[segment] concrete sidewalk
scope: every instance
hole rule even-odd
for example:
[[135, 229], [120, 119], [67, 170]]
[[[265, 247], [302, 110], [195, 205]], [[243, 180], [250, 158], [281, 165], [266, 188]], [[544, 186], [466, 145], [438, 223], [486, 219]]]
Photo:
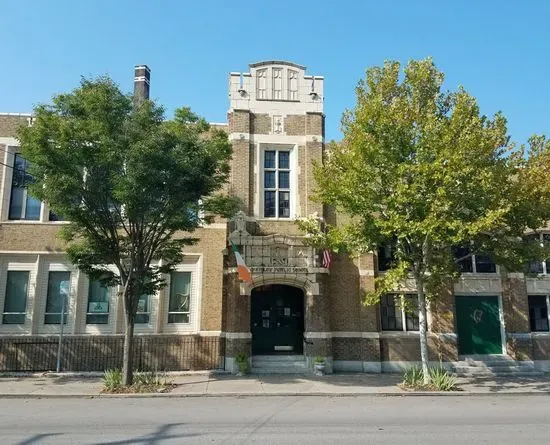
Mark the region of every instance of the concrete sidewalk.
[[546, 377], [485, 378], [476, 380], [458, 379], [460, 391], [444, 393], [432, 392], [416, 392], [404, 391], [397, 386], [403, 377], [398, 374], [335, 374], [319, 377], [296, 375], [269, 375], [240, 377], [210, 373], [182, 375], [170, 375], [168, 380], [177, 385], [172, 392], [156, 394], [123, 394], [107, 395], [101, 394], [102, 386], [102, 377], [47, 373], [24, 376], [0, 376], [0, 397], [175, 397], [220, 396], [271, 396], [275, 395], [332, 396], [379, 396], [440, 395], [450, 396], [502, 394], [550, 394], [550, 378]]

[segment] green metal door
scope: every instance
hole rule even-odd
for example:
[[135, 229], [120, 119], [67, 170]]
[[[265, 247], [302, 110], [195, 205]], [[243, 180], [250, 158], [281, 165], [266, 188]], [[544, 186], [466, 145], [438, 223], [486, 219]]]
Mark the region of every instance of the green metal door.
[[498, 296], [456, 296], [456, 314], [459, 354], [502, 354], [502, 343]]

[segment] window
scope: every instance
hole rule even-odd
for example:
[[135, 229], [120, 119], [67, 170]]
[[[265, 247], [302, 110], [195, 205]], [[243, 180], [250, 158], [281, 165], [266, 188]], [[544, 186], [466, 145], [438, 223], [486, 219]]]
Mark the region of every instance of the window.
[[190, 313], [190, 294], [191, 272], [172, 272], [170, 280], [170, 293], [169, 302], [168, 323], [189, 323]]
[[98, 280], [90, 280], [89, 284], [88, 301], [86, 320], [86, 324], [107, 324], [109, 315], [109, 288], [105, 286]]
[[395, 242], [388, 242], [381, 245], [378, 249], [378, 271], [385, 271], [391, 269], [395, 260]]
[[474, 264], [476, 273], [496, 273], [496, 265], [489, 256], [481, 255], [473, 255]]
[[[550, 274], [550, 259], [546, 259], [545, 261], [536, 261], [526, 264], [526, 272], [530, 273], [539, 274]], [[539, 233], [535, 234], [531, 234], [524, 237], [524, 241], [531, 242], [535, 241], [540, 242], [541, 245], [550, 243], [550, 234], [546, 233], [542, 234]]]
[[549, 296], [543, 295], [529, 295], [528, 298], [529, 310], [530, 328], [532, 332], [546, 332], [550, 331], [549, 326], [548, 308], [549, 304]]
[[136, 315], [134, 321], [135, 324], [148, 324], [150, 319], [150, 295], [142, 295], [138, 301], [138, 305]]
[[496, 273], [496, 265], [489, 256], [478, 254], [470, 254], [471, 250], [467, 247], [454, 247], [453, 252], [455, 259], [459, 260], [457, 264], [459, 271], [463, 273]]
[[[414, 294], [389, 294], [383, 296], [380, 303], [381, 309], [381, 314], [382, 330], [391, 331], [419, 331], [418, 308], [418, 297]], [[405, 319], [405, 325], [403, 322]]]
[[28, 293], [29, 271], [8, 271], [7, 276], [6, 294], [5, 296], [2, 323], [5, 324], [24, 324], [25, 322], [27, 298]]
[[27, 187], [33, 180], [32, 176], [27, 171], [31, 164], [23, 158], [20, 154], [15, 154], [14, 166], [13, 170], [11, 194], [8, 219], [13, 220], [39, 220], [41, 211], [41, 203], [38, 199], [34, 198], [28, 194]]
[[63, 323], [67, 324], [67, 318], [68, 300], [70, 289], [70, 272], [49, 272], [48, 285], [48, 290], [47, 297], [44, 324], [60, 324], [61, 318], [62, 307], [65, 308], [63, 315]]
[[290, 169], [290, 150], [265, 150], [264, 155], [264, 217], [269, 217], [290, 218], [290, 190], [291, 186]]

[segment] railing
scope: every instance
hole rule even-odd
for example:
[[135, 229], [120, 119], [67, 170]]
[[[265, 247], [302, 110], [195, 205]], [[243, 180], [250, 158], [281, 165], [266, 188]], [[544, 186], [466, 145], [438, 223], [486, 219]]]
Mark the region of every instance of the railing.
[[[162, 371], [215, 369], [224, 367], [225, 343], [224, 338], [214, 337], [166, 335], [134, 336], [133, 355], [134, 370], [157, 370]], [[64, 338], [61, 353], [61, 371], [102, 371], [106, 369], [121, 368], [122, 364], [124, 337], [119, 335], [114, 336], [68, 336]], [[51, 371], [56, 369], [58, 337], [53, 336], [40, 338], [34, 337], [26, 338], [0, 337], [0, 372]]]

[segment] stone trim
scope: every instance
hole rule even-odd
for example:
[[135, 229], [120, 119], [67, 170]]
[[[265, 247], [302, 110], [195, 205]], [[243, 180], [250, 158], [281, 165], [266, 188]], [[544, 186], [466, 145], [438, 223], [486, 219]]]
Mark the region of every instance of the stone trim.
[[360, 269], [359, 271], [359, 275], [361, 276], [365, 276], [374, 277], [375, 275], [375, 271], [373, 270], [364, 269]]
[[200, 336], [207, 337], [223, 337], [222, 332], [223, 331], [200, 331], [196, 333]]
[[510, 333], [510, 332], [506, 334], [507, 339], [508, 338], [523, 339], [531, 339], [532, 337], [532, 333]]
[[380, 338], [380, 332], [361, 332], [339, 331], [330, 331], [328, 332], [304, 332], [304, 336], [307, 338], [318, 338], [322, 339], [339, 338]]
[[306, 134], [305, 139], [306, 137], [306, 143], [317, 143], [315, 142], [321, 143], [325, 143], [325, 139], [323, 136], [319, 135], [312, 135]]
[[248, 332], [223, 332], [222, 331], [221, 336], [226, 338], [229, 339], [251, 339], [252, 337], [252, 333]]
[[240, 132], [236, 132], [234, 133], [230, 133], [228, 137], [229, 141], [240, 140], [246, 141], [250, 141], [251, 137], [250, 138], [250, 133]]

